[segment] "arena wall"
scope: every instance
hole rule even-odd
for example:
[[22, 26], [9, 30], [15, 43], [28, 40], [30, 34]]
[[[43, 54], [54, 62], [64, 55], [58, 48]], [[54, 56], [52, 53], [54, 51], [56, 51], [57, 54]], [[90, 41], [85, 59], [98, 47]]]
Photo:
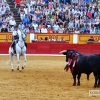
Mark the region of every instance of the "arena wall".
[[[59, 53], [61, 50], [74, 49], [82, 53], [87, 54], [93, 54], [94, 53], [99, 54], [100, 52], [100, 44], [99, 43], [89, 44], [71, 44], [64, 42], [58, 42], [60, 43], [52, 42], [34, 42], [32, 43], [27, 43], [28, 45], [27, 50], [27, 54], [59, 54]], [[2, 43], [4, 42], [0, 42], [0, 54], [8, 54], [8, 50], [10, 45], [12, 44], [8, 42]]]
[[[36, 34], [32, 33], [27, 33], [27, 38], [26, 42], [29, 43], [33, 42], [31, 41], [34, 40], [34, 36], [35, 37], [39, 40], [42, 36], [42, 39], [45, 39], [45, 37], [49, 38], [51, 35], [54, 39], [57, 35], [59, 40], [61, 37], [65, 37], [64, 38], [67, 42], [71, 44], [75, 43], [76, 45], [76, 43], [79, 44], [86, 44], [88, 39], [91, 37], [89, 36], [93, 36], [96, 43], [97, 42], [98, 42], [99, 37], [100, 39], [100, 34], [67, 34], [53, 33], [49, 34], [43, 33], [34, 33]], [[10, 32], [0, 32], [0, 42], [12, 42], [12, 33]]]

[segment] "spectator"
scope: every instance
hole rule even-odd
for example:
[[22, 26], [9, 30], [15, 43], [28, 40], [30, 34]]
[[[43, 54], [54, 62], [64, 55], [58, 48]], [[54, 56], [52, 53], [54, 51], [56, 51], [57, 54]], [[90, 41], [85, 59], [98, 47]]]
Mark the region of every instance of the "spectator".
[[6, 27], [6, 23], [3, 23], [1, 30], [1, 32], [8, 32], [8, 28]]
[[5, 15], [5, 10], [2, 6], [1, 11], [1, 13], [4, 18]]
[[38, 41], [39, 40], [35, 37], [37, 36], [34, 36], [34, 40], [31, 41], [34, 42]]
[[9, 25], [12, 26], [16, 26], [16, 22], [14, 18], [13, 18], [9, 21]]
[[87, 13], [87, 15], [90, 19], [92, 17], [92, 13], [90, 9]]
[[20, 18], [22, 21], [25, 16], [25, 12], [20, 12]]
[[83, 15], [80, 19], [80, 24], [84, 24], [84, 18]]
[[74, 4], [78, 4], [78, 0], [72, 0], [73, 5]]
[[76, 28], [74, 33], [77, 34], [81, 33], [80, 32], [78, 28]]
[[36, 1], [35, 0], [31, 0], [31, 3], [34, 8], [36, 5]]
[[48, 8], [51, 9], [54, 7], [54, 3], [53, 2], [49, 2], [48, 4]]
[[40, 30], [37, 26], [34, 33], [40, 33]]
[[50, 36], [49, 38], [49, 42], [50, 40], [51, 42], [55, 40], [54, 39], [53, 36]]
[[46, 15], [51, 19], [52, 18], [52, 14], [49, 10], [49, 13]]
[[95, 30], [95, 34], [100, 34], [100, 28], [97, 27]]
[[68, 35], [69, 31], [68, 28], [65, 28], [64, 33], [67, 33]]
[[100, 21], [100, 17], [98, 16], [96, 16], [95, 21], [95, 27], [98, 27]]
[[24, 27], [26, 28], [23, 30], [27, 33], [29, 33], [29, 26], [28, 25]]
[[50, 25], [47, 30], [47, 33], [53, 33], [53, 31]]
[[0, 28], [2, 26], [3, 20], [1, 15], [0, 18]]
[[71, 18], [68, 24], [68, 26], [69, 28], [73, 28], [74, 27], [74, 23], [72, 19]]
[[98, 42], [100, 43], [100, 35], [98, 38]]
[[80, 26], [78, 17], [76, 18], [75, 19], [75, 28], [79, 28]]
[[55, 15], [53, 15], [51, 19], [51, 20], [52, 26], [56, 20]]
[[62, 25], [61, 24], [58, 30], [58, 33], [64, 33], [64, 29]]
[[58, 23], [57, 22], [53, 25], [53, 29], [55, 33], [58, 33], [59, 27]]
[[68, 33], [69, 33], [73, 34], [74, 32], [74, 28], [70, 28], [68, 29]]
[[61, 43], [62, 42], [66, 41], [65, 40], [63, 36], [60, 38]]
[[87, 44], [95, 43], [93, 42], [95, 41], [93, 36], [92, 36], [88, 39]]
[[95, 34], [95, 28], [93, 26], [90, 31], [90, 34]]
[[53, 41], [58, 42], [59, 41], [58, 38], [58, 36], [55, 36], [55, 40]]
[[20, 30], [24, 30], [25, 26], [24, 26], [23, 22], [20, 22], [20, 25], [19, 23], [18, 27]]
[[88, 25], [84, 31], [85, 34], [90, 34], [90, 29]]
[[37, 14], [35, 14], [32, 16], [32, 20], [36, 21], [37, 19]]
[[28, 7], [26, 5], [23, 10], [25, 13], [25, 15], [28, 15], [29, 11]]
[[21, 0], [14, 0], [15, 2], [14, 1], [15, 5], [15, 8], [19, 5]]
[[29, 30], [30, 33], [34, 33], [35, 31], [34, 27], [30, 27]]
[[37, 26], [38, 28], [38, 25], [34, 19], [32, 22], [32, 26], [33, 26], [35, 30]]
[[41, 27], [41, 33], [47, 33], [47, 28], [46, 30], [45, 24], [42, 29]]
[[48, 41], [48, 37], [44, 37], [46, 38], [43, 40]]
[[29, 12], [29, 16], [33, 16], [34, 14], [34, 10], [32, 6], [31, 5]]
[[22, 22], [23, 20], [23, 23], [25, 26], [28, 25], [29, 21], [29, 19], [27, 15], [26, 14], [24, 18], [23, 16]]

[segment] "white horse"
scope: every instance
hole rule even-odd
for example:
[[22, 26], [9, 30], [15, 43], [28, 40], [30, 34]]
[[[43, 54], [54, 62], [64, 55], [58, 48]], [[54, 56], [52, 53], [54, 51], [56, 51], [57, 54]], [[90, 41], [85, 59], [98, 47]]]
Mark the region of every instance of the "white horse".
[[12, 49], [10, 45], [9, 49], [10, 61], [10, 62], [12, 69], [12, 71], [14, 71], [13, 60], [13, 56], [16, 55], [17, 55], [17, 70], [21, 70], [20, 65], [20, 56], [23, 55], [24, 59], [24, 65], [22, 67], [23, 70], [26, 65], [26, 59], [27, 61], [26, 56], [26, 45], [25, 47], [26, 34], [22, 32], [20, 33], [22, 34], [18, 34], [19, 36], [18, 44], [17, 42], [15, 46], [16, 54], [14, 52], [13, 47]]

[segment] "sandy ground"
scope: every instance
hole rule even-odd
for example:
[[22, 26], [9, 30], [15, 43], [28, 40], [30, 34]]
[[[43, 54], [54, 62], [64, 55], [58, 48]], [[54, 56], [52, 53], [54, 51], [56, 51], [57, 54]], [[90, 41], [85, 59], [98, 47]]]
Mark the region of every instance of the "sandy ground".
[[[70, 71], [66, 72], [63, 70], [66, 63], [65, 61], [65, 57], [63, 56], [60, 57], [56, 56], [52, 57], [48, 56], [27, 56], [27, 64], [25, 68], [20, 73], [17, 69], [16, 61], [16, 57], [14, 57], [14, 64], [15, 68], [14, 72], [11, 71], [11, 67], [9, 63], [7, 64], [5, 63], [9, 60], [9, 56], [0, 56], [0, 100], [100, 100], [100, 96], [89, 96], [89, 90], [100, 90], [100, 88], [93, 89], [92, 86], [93, 88], [94, 79], [93, 74], [90, 75], [90, 79], [88, 82], [86, 79], [86, 75], [84, 74], [82, 74], [81, 81], [81, 86], [72, 86], [73, 80]], [[23, 59], [21, 56], [21, 66], [23, 62]]]

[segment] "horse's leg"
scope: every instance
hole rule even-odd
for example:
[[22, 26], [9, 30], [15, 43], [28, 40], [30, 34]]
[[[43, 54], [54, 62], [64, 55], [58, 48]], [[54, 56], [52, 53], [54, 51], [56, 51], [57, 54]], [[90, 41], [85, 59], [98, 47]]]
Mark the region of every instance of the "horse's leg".
[[78, 81], [77, 85], [80, 86], [80, 80], [81, 74], [77, 74], [79, 75], [77, 77]]
[[26, 58], [26, 54], [25, 53], [23, 54], [24, 60], [24, 66], [23, 64], [22, 68], [23, 70], [26, 65], [26, 61], [27, 59]]
[[10, 57], [10, 62], [12, 69], [12, 71], [14, 71], [13, 60], [13, 56], [11, 52]]
[[17, 52], [17, 70], [21, 70], [20, 65], [20, 56]]

